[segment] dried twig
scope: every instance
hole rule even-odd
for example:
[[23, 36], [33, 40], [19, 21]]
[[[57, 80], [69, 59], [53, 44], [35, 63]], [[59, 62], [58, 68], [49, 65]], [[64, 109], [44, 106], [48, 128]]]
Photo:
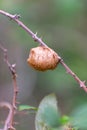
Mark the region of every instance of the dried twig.
[[[0, 49], [3, 51], [4, 55], [4, 60], [9, 68], [10, 71], [12, 75], [13, 83], [14, 88], [13, 97], [12, 105], [11, 109], [11, 113], [9, 114], [9, 128], [10, 130], [14, 128], [13, 126], [14, 120], [14, 115], [16, 108], [16, 103], [17, 101], [16, 102], [17, 98], [18, 89], [16, 79], [17, 76], [15, 68], [16, 64], [13, 64], [11, 65], [8, 59], [7, 53], [7, 49], [5, 49], [0, 43]], [[7, 127], [4, 127], [8, 129], [4, 129], [7, 130], [9, 129]], [[7, 118], [6, 122], [8, 122], [7, 120], [8, 120], [8, 118]], [[7, 104], [8, 109], [9, 108], [10, 109], [8, 106]], [[4, 105], [6, 106], [6, 104]]]
[[[13, 20], [20, 26], [30, 35], [31, 35], [31, 36], [34, 40], [35, 41], [39, 43], [41, 45], [47, 46], [42, 40], [41, 38], [37, 37], [37, 32], [35, 35], [26, 25], [22, 24], [24, 23], [19, 20], [20, 16], [21, 15], [13, 15], [1, 10], [0, 9], [0, 14], [4, 15], [8, 17]], [[79, 82], [80, 87], [84, 89], [85, 92], [87, 92], [87, 88], [85, 84], [85, 81], [81, 81], [75, 73], [66, 65], [61, 57], [59, 58], [61, 58], [60, 62], [62, 66], [66, 69], [67, 73], [69, 73], [77, 82], [78, 84]]]
[[0, 102], [0, 107], [5, 107], [9, 109], [9, 112], [6, 120], [5, 123], [3, 130], [8, 130], [10, 127], [10, 122], [12, 114], [12, 105], [6, 102]]

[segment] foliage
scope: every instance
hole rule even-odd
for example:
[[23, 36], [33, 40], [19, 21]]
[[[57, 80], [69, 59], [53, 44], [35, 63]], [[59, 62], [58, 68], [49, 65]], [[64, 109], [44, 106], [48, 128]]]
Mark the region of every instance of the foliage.
[[57, 109], [57, 102], [55, 98], [54, 94], [52, 94], [50, 95], [45, 97], [41, 102], [39, 106], [38, 111], [36, 115], [35, 124], [36, 122], [36, 130], [40, 130], [46, 127], [47, 129], [51, 128], [55, 128], [59, 126], [60, 124], [60, 114], [58, 110]]
[[80, 106], [74, 110], [73, 111], [71, 115], [73, 125], [77, 126], [82, 130], [87, 130], [87, 104], [83, 104], [85, 105]]
[[50, 94], [50, 95], [44, 97], [44, 98], [41, 102], [38, 108], [38, 109], [35, 120], [36, 130], [42, 130], [40, 129], [47, 130], [60, 130], [64, 129], [69, 130], [67, 129], [74, 130], [78, 130], [72, 126], [70, 125], [72, 124], [69, 124], [70, 119], [68, 118], [70, 117], [63, 115], [65, 116], [61, 116], [61, 114], [59, 110], [59, 107], [57, 107], [57, 102], [56, 98], [54, 94]]
[[18, 109], [19, 111], [28, 110], [37, 110], [37, 108], [27, 105], [20, 105]]

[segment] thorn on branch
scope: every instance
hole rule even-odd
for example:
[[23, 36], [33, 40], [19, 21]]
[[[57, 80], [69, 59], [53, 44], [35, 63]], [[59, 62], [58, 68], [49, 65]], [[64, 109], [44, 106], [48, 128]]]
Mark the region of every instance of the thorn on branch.
[[81, 89], [82, 88], [86, 82], [85, 81], [81, 81], [80, 84]]
[[37, 41], [37, 32], [31, 37], [33, 38], [36, 43]]
[[19, 14], [15, 14], [14, 16], [13, 14], [13, 18], [17, 19], [21, 18], [21, 15]]
[[18, 14], [16, 14], [9, 16], [9, 13], [8, 16], [10, 19], [11, 20], [15, 19], [14, 20], [21, 18], [20, 14], [16, 15]]
[[15, 75], [16, 77], [16, 68], [15, 70], [16, 64], [12, 64], [10, 67], [10, 68], [12, 75]]

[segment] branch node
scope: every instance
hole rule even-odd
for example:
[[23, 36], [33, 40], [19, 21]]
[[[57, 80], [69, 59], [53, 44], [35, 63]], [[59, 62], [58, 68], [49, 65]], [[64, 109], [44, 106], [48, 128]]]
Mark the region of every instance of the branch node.
[[13, 70], [16, 66], [16, 64], [12, 64], [12, 65]]
[[36, 43], [38, 41], [37, 38], [37, 31], [32, 37]]
[[12, 74], [13, 78], [15, 77], [13, 76], [17, 77], [15, 68], [16, 66], [16, 64], [15, 64], [10, 65], [9, 63], [9, 68]]
[[8, 129], [11, 130], [16, 130], [13, 126], [9, 126]]
[[14, 14], [13, 17], [15, 19], [19, 19], [21, 17], [20, 14]]
[[81, 89], [83, 86], [84, 88], [85, 82], [85, 81], [81, 81], [80, 84]]
[[17, 108], [15, 104], [13, 104], [14, 109], [17, 110]]

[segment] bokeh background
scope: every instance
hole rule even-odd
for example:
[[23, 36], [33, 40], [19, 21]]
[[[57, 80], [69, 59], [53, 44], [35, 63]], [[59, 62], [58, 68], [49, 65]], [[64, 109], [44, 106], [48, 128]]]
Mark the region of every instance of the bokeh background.
[[[87, 0], [0, 0], [0, 9], [8, 12], [12, 14], [20, 14], [21, 16], [20, 20], [31, 29], [34, 33], [38, 31], [38, 36], [41, 37], [46, 44], [57, 52], [64, 60], [67, 65], [78, 75], [81, 80], [87, 80]], [[18, 77], [17, 78], [17, 83], [19, 87], [18, 101], [22, 104], [26, 104], [38, 107], [39, 104], [43, 97], [50, 93], [54, 93], [56, 94], [60, 110], [62, 115], [64, 114], [69, 115], [78, 107], [84, 106], [87, 107], [85, 104], [87, 104], [87, 94], [83, 91], [72, 77], [66, 73], [65, 69], [60, 65], [54, 70], [52, 71], [40, 72], [33, 69], [27, 64], [27, 59], [31, 48], [36, 47], [39, 43], [34, 42], [32, 38], [20, 27], [13, 21], [8, 18], [4, 16], [0, 15], [0, 42], [4, 47], [8, 49], [8, 56], [10, 63], [16, 63], [16, 68]], [[3, 59], [3, 53], [4, 52], [0, 51], [0, 101], [7, 101], [11, 102], [12, 99], [13, 87], [11, 76], [10, 72], [9, 72], [8, 68]], [[34, 122], [34, 115], [20, 115], [16, 117], [19, 123], [16, 127], [20, 129], [35, 129]]]

